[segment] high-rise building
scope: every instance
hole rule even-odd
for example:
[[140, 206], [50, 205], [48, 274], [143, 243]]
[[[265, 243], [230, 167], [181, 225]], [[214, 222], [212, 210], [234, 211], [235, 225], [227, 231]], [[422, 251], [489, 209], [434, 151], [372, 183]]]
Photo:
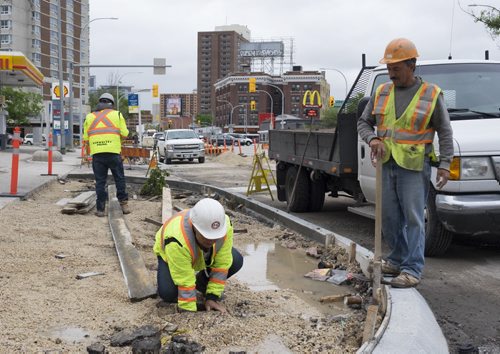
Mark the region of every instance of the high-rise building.
[[[42, 91], [46, 107], [51, 98], [51, 82], [59, 83], [59, 46], [62, 45], [63, 81], [69, 81], [69, 63], [77, 63], [88, 64], [89, 56], [89, 31], [84, 31], [89, 22], [89, 0], [0, 0], [0, 51], [19, 51], [29, 58], [45, 77], [45, 83]], [[80, 94], [80, 69], [75, 67], [73, 76], [74, 112], [78, 114]], [[87, 101], [88, 69], [82, 69], [82, 94], [85, 102]], [[59, 31], [59, 3], [61, 7], [61, 23], [62, 31]], [[61, 32], [61, 42], [59, 44], [59, 32]]]
[[232, 73], [245, 71], [244, 68], [249, 66], [249, 60], [238, 57], [238, 50], [242, 42], [249, 42], [250, 32], [245, 26], [235, 25], [230, 26], [218, 26], [215, 31], [198, 32], [198, 49], [197, 64], [198, 62], [197, 77], [198, 105], [200, 114], [209, 114], [215, 117], [215, 107], [216, 105], [214, 83], [224, 77]]
[[192, 119], [198, 115], [197, 93], [169, 93], [167, 94], [160, 94], [160, 118], [167, 118], [168, 114], [168, 104], [170, 99], [180, 99], [181, 108], [178, 116], [188, 117]]

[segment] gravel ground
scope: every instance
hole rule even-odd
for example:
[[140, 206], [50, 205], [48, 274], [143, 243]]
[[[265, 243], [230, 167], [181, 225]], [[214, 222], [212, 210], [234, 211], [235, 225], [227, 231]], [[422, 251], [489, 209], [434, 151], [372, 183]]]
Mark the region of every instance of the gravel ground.
[[[96, 218], [92, 212], [82, 215], [63, 215], [56, 203], [63, 198], [70, 198], [93, 187], [92, 183], [81, 181], [69, 181], [65, 184], [54, 183], [28, 200], [11, 203], [0, 211], [0, 222], [2, 226], [0, 270], [0, 299], [2, 304], [0, 334], [3, 353], [58, 351], [66, 353], [86, 352], [86, 346], [100, 341], [112, 353], [129, 353], [131, 346], [111, 347], [110, 343], [118, 332], [152, 324], [166, 347], [172, 336], [186, 335], [186, 341], [195, 341], [209, 353], [235, 351], [258, 352], [355, 352], [359, 346], [365, 313], [364, 309], [346, 309], [346, 314], [341, 316], [328, 315], [314, 310], [290, 290], [270, 290], [255, 292], [234, 278], [228, 281], [224, 303], [231, 314], [225, 316], [215, 312], [177, 313], [175, 306], [162, 303], [159, 299], [148, 299], [135, 303], [130, 303], [110, 232], [107, 218]], [[143, 220], [147, 217], [158, 221], [161, 217], [161, 203], [158, 199], [151, 201], [139, 197], [129, 202], [133, 212], [125, 217], [136, 247], [141, 253], [152, 279], [156, 279], [156, 260], [151, 250], [158, 227]], [[267, 240], [293, 239], [300, 247], [310, 247], [312, 243], [280, 227], [269, 227], [246, 215], [243, 210], [228, 208], [235, 228], [246, 228], [248, 232], [235, 234], [235, 246]], [[324, 260], [341, 266], [346, 258], [335, 249], [321, 250]], [[175, 204], [189, 208], [200, 196], [192, 196], [175, 200]], [[80, 280], [76, 280], [76, 275], [87, 272], [100, 272], [105, 274]], [[352, 291], [366, 292], [358, 285]]]

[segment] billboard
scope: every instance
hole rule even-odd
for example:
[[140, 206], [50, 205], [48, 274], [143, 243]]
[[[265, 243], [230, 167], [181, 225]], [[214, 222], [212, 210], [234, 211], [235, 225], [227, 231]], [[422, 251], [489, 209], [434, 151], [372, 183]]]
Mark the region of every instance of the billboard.
[[273, 42], [256, 42], [242, 43], [240, 44], [239, 55], [241, 57], [282, 57], [284, 54], [284, 43], [275, 41]]
[[182, 115], [181, 108], [181, 98], [167, 98], [167, 105], [166, 110], [167, 116], [174, 116], [178, 117]]

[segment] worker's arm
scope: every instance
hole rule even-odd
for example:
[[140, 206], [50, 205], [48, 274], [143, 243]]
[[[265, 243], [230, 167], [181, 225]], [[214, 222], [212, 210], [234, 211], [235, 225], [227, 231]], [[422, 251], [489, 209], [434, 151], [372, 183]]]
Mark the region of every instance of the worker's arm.
[[119, 118], [119, 122], [120, 134], [123, 139], [127, 138], [129, 134], [129, 131], [126, 125], [126, 122], [122, 114], [118, 111]]
[[370, 146], [372, 158], [376, 157], [381, 158], [385, 155], [385, 146], [382, 140], [377, 137], [375, 133], [376, 117], [372, 114], [373, 108], [374, 97], [372, 96], [369, 101], [364, 110], [362, 114], [358, 119], [357, 128], [359, 136]]
[[180, 309], [190, 311], [196, 311], [196, 282], [195, 273], [193, 269], [191, 256], [188, 250], [180, 245], [176, 242], [171, 242], [166, 245], [165, 250], [166, 255], [171, 276], [174, 283], [178, 288], [178, 305]]
[[451, 161], [454, 153], [453, 138], [453, 133], [448, 112], [444, 100], [442, 92], [438, 98], [435, 108], [431, 117], [432, 125], [437, 132], [439, 145], [439, 165], [436, 177], [436, 187], [441, 188], [446, 184], [449, 178]]
[[233, 228], [229, 218], [226, 214], [226, 220], [227, 230], [224, 243], [220, 250], [216, 254], [212, 265], [206, 292], [205, 296], [207, 300], [218, 301], [220, 298], [224, 290], [229, 268], [232, 264], [233, 260], [232, 256], [233, 236]]

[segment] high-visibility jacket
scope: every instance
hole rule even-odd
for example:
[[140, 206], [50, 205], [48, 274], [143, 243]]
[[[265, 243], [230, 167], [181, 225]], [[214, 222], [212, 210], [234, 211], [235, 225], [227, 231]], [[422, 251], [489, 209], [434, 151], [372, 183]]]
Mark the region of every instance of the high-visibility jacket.
[[[387, 162], [392, 157], [398, 165], [406, 169], [420, 171], [423, 169], [425, 158], [425, 145], [433, 143], [435, 132], [433, 128], [429, 126], [430, 119], [435, 108], [441, 89], [436, 85], [424, 81], [419, 88], [401, 117], [397, 118], [396, 113], [394, 97], [394, 86], [391, 82], [382, 84], [377, 88], [374, 103], [372, 114], [376, 116], [377, 130], [377, 137], [383, 141], [386, 149], [386, 154], [384, 155], [383, 162]], [[431, 159], [435, 158], [434, 152], [431, 152]]]
[[84, 140], [89, 142], [90, 150], [90, 154], [93, 155], [97, 153], [112, 153], [121, 154], [121, 137], [127, 137], [129, 133], [124, 117], [118, 111], [110, 109], [104, 109], [104, 110], [93, 112], [88, 114], [85, 120], [84, 127]]
[[212, 247], [211, 259], [205, 263], [203, 250], [197, 244], [190, 217], [190, 208], [176, 214], [166, 221], [162, 227], [157, 233], [153, 250], [156, 255], [161, 257], [168, 264], [171, 276], [178, 289], [178, 306], [183, 309], [196, 312], [196, 276], [195, 272], [210, 268], [209, 279], [205, 295], [212, 294], [219, 298], [224, 290], [228, 272], [232, 262], [233, 228], [226, 214], [226, 235], [215, 243]]

